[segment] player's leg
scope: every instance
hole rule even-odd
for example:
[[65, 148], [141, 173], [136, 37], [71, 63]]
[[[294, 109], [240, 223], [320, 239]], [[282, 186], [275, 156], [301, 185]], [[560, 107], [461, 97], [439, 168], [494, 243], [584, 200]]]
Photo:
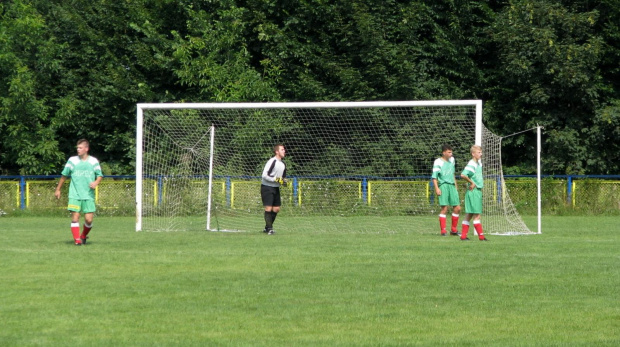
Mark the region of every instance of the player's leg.
[[446, 236], [447, 234], [446, 228], [447, 222], [446, 214], [448, 209], [448, 205], [443, 205], [445, 206], [441, 206], [440, 211], [439, 217], [440, 233], [441, 236]]
[[460, 214], [460, 200], [457, 189], [454, 185], [450, 185], [450, 192], [449, 203], [452, 207], [451, 226], [451, 235], [458, 236], [458, 225]]
[[80, 216], [80, 212], [72, 212], [71, 215], [71, 220], [72, 218], [71, 225], [71, 230], [74, 241], [76, 245], [81, 245], [82, 243], [80, 236], [80, 227], [79, 222]]
[[458, 226], [460, 215], [460, 206], [453, 206], [452, 214], [451, 219], [451, 235], [455, 236], [459, 236], [458, 230]]
[[480, 214], [475, 214], [473, 218], [473, 225], [478, 235], [480, 241], [488, 241], [484, 235], [480, 217]]
[[273, 225], [272, 206], [264, 206], [265, 210], [264, 209], [264, 214], [265, 226], [263, 231], [264, 233], [268, 233], [271, 228], [272, 230]]
[[452, 217], [451, 230], [451, 234], [454, 235], [458, 235], [458, 225], [460, 216], [460, 212], [461, 208], [457, 205], [458, 206], [453, 206]]
[[86, 242], [87, 236], [91, 230], [93, 225], [92, 226], [94, 216], [94, 212], [96, 212], [96, 206], [94, 201], [90, 200], [86, 200], [82, 202], [82, 210], [84, 213], [84, 223], [82, 233], [80, 237], [84, 245]]
[[71, 213], [71, 224], [70, 228], [74, 241], [77, 246], [82, 244], [80, 237], [80, 228], [79, 223], [81, 207], [81, 203], [79, 200], [75, 200], [69, 199], [68, 207], [67, 208]]
[[476, 232], [478, 234], [479, 240], [484, 241], [489, 241], [485, 237], [483, 231], [482, 225], [481, 223], [480, 216], [482, 212], [483, 206], [482, 189], [473, 189], [470, 194], [471, 210], [467, 211], [474, 214], [473, 219], [473, 225]]
[[[272, 222], [272, 226], [275, 221], [278, 213], [280, 211], [281, 201], [280, 192], [279, 188], [274, 188], [275, 190], [271, 214], [272, 218], [271, 220]], [[273, 235], [275, 232], [271, 226], [269, 230], [268, 234]]]
[[446, 227], [447, 223], [447, 219], [446, 214], [448, 210], [449, 200], [449, 193], [446, 189], [448, 185], [447, 184], [443, 184], [439, 186], [441, 193], [438, 197], [438, 201], [440, 206], [439, 223], [440, 227], [440, 236], [446, 236], [447, 234]]
[[470, 226], [470, 221], [472, 217], [472, 214], [467, 213], [466, 212], [465, 217], [462, 222], [461, 231], [461, 235], [460, 239], [463, 240], [469, 240], [469, 238], [467, 237]]
[[87, 236], [91, 230], [93, 225], [94, 213], [85, 213], [84, 218], [84, 223], [82, 231], [82, 233], [80, 236], [81, 240], [83, 244], [86, 244]]
[[261, 198], [263, 203], [264, 209], [264, 213], [265, 227], [263, 232], [268, 233], [272, 226], [273, 222], [272, 215], [274, 196], [273, 191], [267, 186], [261, 184]]
[[461, 236], [460, 240], [469, 240], [469, 238], [467, 237], [470, 226], [470, 221], [473, 215], [474, 214], [470, 213], [471, 209], [472, 209], [471, 204], [471, 192], [472, 191], [468, 190], [465, 195], [465, 212], [466, 214], [464, 219], [462, 223]]
[[[483, 231], [482, 225], [480, 220], [480, 216], [482, 212], [483, 206], [482, 194], [482, 190], [477, 188], [472, 190], [468, 190], [465, 197], [465, 209], [468, 214], [468, 220], [473, 219], [472, 223], [475, 230], [478, 235], [480, 241], [488, 241], [485, 237]], [[467, 235], [462, 231], [461, 239]]]
[[272, 206], [271, 214], [272, 216], [272, 223], [275, 223], [276, 217], [280, 210], [280, 206]]

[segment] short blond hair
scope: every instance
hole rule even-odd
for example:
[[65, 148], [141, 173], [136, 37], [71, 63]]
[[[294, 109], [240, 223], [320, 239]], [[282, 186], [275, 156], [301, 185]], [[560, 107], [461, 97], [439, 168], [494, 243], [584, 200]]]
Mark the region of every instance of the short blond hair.
[[472, 153], [472, 155], [474, 151], [478, 150], [482, 151], [482, 147], [478, 145], [473, 145], [470, 149], [470, 153]]

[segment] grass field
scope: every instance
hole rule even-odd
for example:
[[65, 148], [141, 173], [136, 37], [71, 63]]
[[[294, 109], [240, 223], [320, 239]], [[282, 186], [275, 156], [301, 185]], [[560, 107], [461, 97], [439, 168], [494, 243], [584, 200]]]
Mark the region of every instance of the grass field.
[[[217, 233], [213, 232], [135, 233], [133, 218], [97, 218], [87, 246], [75, 247], [70, 240], [69, 218], [0, 217], [0, 346], [318, 346], [441, 345], [472, 346], [620, 346], [620, 230], [617, 217], [544, 217], [542, 235], [489, 237], [491, 242], [460, 242], [454, 237], [440, 237], [431, 231], [403, 233], [363, 233], [287, 232], [281, 229], [275, 237], [257, 233]], [[320, 230], [324, 219], [314, 221], [311, 230]], [[529, 226], [535, 230], [535, 219], [525, 218]]]

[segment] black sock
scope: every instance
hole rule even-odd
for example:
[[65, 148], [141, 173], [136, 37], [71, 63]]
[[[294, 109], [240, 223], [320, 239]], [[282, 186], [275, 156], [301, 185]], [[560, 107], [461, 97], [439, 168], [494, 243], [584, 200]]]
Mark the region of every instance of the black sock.
[[265, 211], [264, 214], [264, 218], [266, 223], [265, 228], [266, 229], [271, 229], [272, 227], [273, 221], [272, 212], [270, 211]]
[[277, 216], [277, 212], [273, 212], [272, 210], [271, 215], [272, 224], [275, 223], [276, 218]]

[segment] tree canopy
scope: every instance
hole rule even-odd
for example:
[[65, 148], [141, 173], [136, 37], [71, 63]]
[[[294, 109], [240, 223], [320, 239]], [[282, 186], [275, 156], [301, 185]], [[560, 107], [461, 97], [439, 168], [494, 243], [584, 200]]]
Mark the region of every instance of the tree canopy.
[[[283, 1], [205, 0], [146, 0], [124, 1], [94, 0], [11, 0], [0, 3], [0, 174], [58, 174], [79, 138], [89, 139], [107, 174], [133, 174], [136, 104], [142, 102], [240, 102], [483, 99], [485, 124], [497, 134], [508, 135], [539, 125], [544, 127], [543, 167], [546, 174], [618, 174], [620, 170], [620, 63], [620, 0], [579, 1], [539, 0], [425, 0], [421, 1], [321, 0]], [[534, 173], [534, 133], [525, 133], [504, 139], [506, 173]]]

